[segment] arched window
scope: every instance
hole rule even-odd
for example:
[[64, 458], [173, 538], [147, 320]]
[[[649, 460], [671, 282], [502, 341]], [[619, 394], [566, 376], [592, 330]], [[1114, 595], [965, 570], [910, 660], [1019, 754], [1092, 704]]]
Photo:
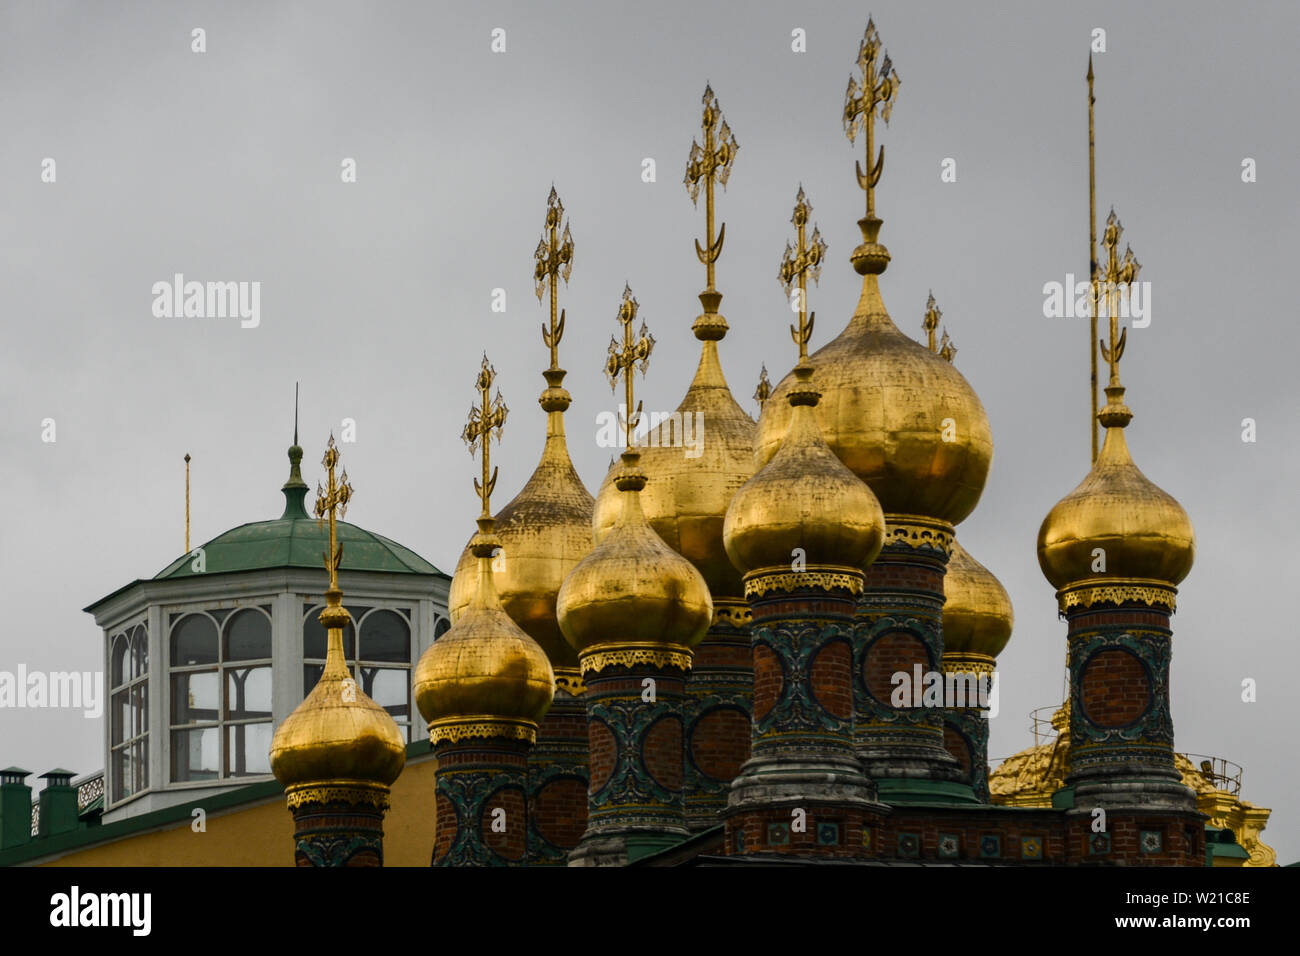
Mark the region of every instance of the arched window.
[[268, 774], [271, 737], [272, 666], [270, 606], [259, 606], [171, 615], [169, 645], [171, 656], [171, 782], [187, 782]]
[[[344, 654], [350, 669], [357, 678], [363, 691], [388, 711], [398, 725], [405, 740], [411, 741], [411, 689], [412, 637], [409, 608], [376, 608], [347, 605], [353, 621], [343, 632]], [[318, 619], [322, 605], [305, 603], [303, 627], [304, 667], [304, 696], [314, 688], [324, 670], [327, 634]]]
[[113, 800], [117, 802], [149, 788], [148, 756], [148, 635], [146, 626], [142, 621], [116, 634], [110, 639], [111, 729], [110, 758]]
[[434, 638], [435, 640], [447, 632], [451, 627], [451, 621], [446, 617], [438, 616], [434, 628]]

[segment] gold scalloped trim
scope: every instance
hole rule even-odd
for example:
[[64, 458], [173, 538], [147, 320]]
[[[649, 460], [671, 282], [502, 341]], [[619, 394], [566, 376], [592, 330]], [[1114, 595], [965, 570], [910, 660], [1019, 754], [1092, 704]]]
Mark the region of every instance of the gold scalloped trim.
[[292, 811], [306, 805], [342, 802], [360, 806], [369, 806], [384, 812], [389, 808], [389, 788], [382, 785], [363, 782], [330, 781], [326, 782], [291, 786], [286, 793], [287, 808]]
[[608, 668], [618, 666], [629, 668], [647, 666], [659, 669], [675, 668], [687, 672], [691, 671], [693, 660], [693, 650], [679, 646], [668, 647], [652, 645], [625, 645], [593, 650], [580, 656], [580, 666], [584, 676], [602, 671]]
[[581, 697], [585, 692], [585, 685], [579, 669], [556, 669], [554, 673], [557, 692], [563, 691], [573, 697]]
[[740, 629], [751, 626], [752, 622], [752, 611], [745, 602], [715, 599], [714, 606], [713, 625], [723, 624]]
[[902, 546], [915, 550], [923, 548], [940, 551], [950, 557], [952, 553], [955, 533], [953, 526], [949, 523], [920, 516], [886, 515], [886, 526], [883, 547]]
[[983, 676], [991, 676], [995, 670], [996, 664], [995, 659], [982, 655], [967, 657], [945, 654], [942, 663], [942, 670], [946, 673], [971, 673]]
[[745, 575], [744, 582], [746, 597], [751, 599], [775, 591], [793, 592], [800, 589], [819, 588], [827, 591], [836, 589], [847, 590], [854, 595], [861, 594], [864, 580], [863, 573], [859, 570], [851, 568], [820, 566], [812, 566], [803, 571], [795, 572], [783, 566], [775, 569], [758, 569]]
[[477, 719], [453, 718], [428, 725], [431, 745], [436, 747], [440, 743], [460, 743], [474, 738], [487, 739], [498, 738], [510, 740], [520, 740], [530, 745], [536, 743], [537, 724], [486, 717]]
[[1063, 613], [1078, 608], [1086, 608], [1102, 603], [1122, 604], [1128, 601], [1135, 601], [1147, 605], [1167, 608], [1171, 613], [1175, 611], [1176, 588], [1156, 582], [1146, 584], [1124, 583], [1102, 583], [1065, 588], [1058, 592], [1059, 607]]

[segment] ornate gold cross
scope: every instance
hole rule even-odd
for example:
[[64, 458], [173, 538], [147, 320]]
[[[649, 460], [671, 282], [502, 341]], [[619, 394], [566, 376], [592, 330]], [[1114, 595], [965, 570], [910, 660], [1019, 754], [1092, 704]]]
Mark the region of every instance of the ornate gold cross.
[[638, 302], [633, 296], [629, 286], [625, 284], [625, 288], [616, 319], [622, 325], [622, 343], [612, 336], [608, 349], [607, 361], [604, 369], [612, 390], [616, 388], [619, 377], [623, 376], [625, 387], [625, 410], [624, 423], [626, 448], [634, 448], [632, 430], [639, 423], [642, 403], [638, 403], [633, 414], [634, 384], [634, 368], [638, 363], [644, 376], [655, 342], [642, 321], [638, 338], [634, 340], [631, 327], [639, 308]]
[[791, 326], [792, 339], [799, 347], [799, 365], [807, 361], [807, 345], [815, 323], [815, 313], [809, 314], [807, 307], [807, 278], [811, 275], [815, 283], [819, 281], [821, 266], [827, 246], [815, 224], [811, 238], [805, 233], [812, 209], [800, 185], [791, 221], [797, 227], [796, 244], [793, 248], [787, 240], [779, 274], [779, 278], [788, 297], [793, 285], [797, 282], [799, 294], [798, 327]]
[[462, 438], [469, 447], [471, 455], [482, 449], [482, 480], [474, 479], [474, 485], [482, 503], [481, 518], [491, 518], [490, 498], [497, 479], [497, 469], [490, 464], [490, 443], [494, 435], [499, 443], [508, 410], [498, 390], [494, 399], [489, 394], [496, 374], [485, 353], [475, 384], [480, 396], [479, 405], [472, 405], [467, 422], [462, 433]]
[[1106, 252], [1106, 263], [1098, 278], [1104, 286], [1110, 328], [1109, 343], [1103, 340], [1099, 342], [1101, 354], [1109, 364], [1110, 372], [1109, 386], [1119, 386], [1118, 364], [1124, 352], [1126, 341], [1127, 329], [1120, 331], [1118, 327], [1118, 313], [1120, 286], [1128, 286], [1135, 281], [1140, 270], [1140, 264], [1128, 246], [1121, 261], [1118, 254], [1118, 245], [1124, 229], [1112, 208], [1103, 233], [1102, 245]]
[[706, 203], [706, 246], [702, 247], [695, 241], [697, 256], [706, 267], [707, 283], [706, 294], [715, 292], [715, 263], [722, 249], [725, 238], [725, 223], [721, 228], [715, 240], [714, 182], [718, 182], [725, 187], [739, 146], [721, 111], [711, 87], [707, 85], [702, 99], [703, 105], [702, 127], [704, 146], [694, 139], [689, 155], [684, 182], [694, 204], [698, 205], [700, 185], [704, 184]]
[[319, 481], [314, 509], [320, 526], [328, 518], [329, 536], [329, 550], [324, 555], [326, 566], [330, 574], [329, 591], [338, 592], [337, 574], [343, 554], [343, 545], [336, 540], [336, 510], [339, 518], [344, 517], [353, 492], [344, 467], [340, 477], [336, 480], [335, 471], [340, 455], [331, 432], [326, 452], [321, 462], [327, 473], [327, 486], [322, 488]]
[[[867, 218], [875, 218], [874, 191], [883, 171], [884, 149], [882, 145], [873, 165], [874, 139], [874, 118], [878, 108], [881, 120], [888, 124], [894, 100], [900, 85], [900, 80], [881, 42], [873, 22], [870, 18], [856, 60], [862, 75], [861, 83], [851, 75], [847, 88], [843, 116], [844, 129], [850, 141], [855, 142], [858, 131], [865, 131], [866, 160], [869, 172], [865, 175], [860, 163], [856, 164], [859, 186], [866, 191]], [[883, 53], [883, 59], [877, 66], [877, 57]]]
[[[571, 273], [574, 248], [568, 222], [564, 220], [564, 208], [553, 186], [548, 199], [544, 231], [534, 255], [536, 261], [535, 274], [536, 294], [540, 302], [549, 284], [550, 293], [550, 311], [549, 328], [544, 325], [542, 331], [543, 340], [550, 350], [551, 370], [558, 370], [557, 348], [564, 331], [565, 313], [560, 311], [557, 321], [558, 283], [561, 278], [567, 284]], [[563, 233], [561, 237], [560, 230], [563, 221]]]

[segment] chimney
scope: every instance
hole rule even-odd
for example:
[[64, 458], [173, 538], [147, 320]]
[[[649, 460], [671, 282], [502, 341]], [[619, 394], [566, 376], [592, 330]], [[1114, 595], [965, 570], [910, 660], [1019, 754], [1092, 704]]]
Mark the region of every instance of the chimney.
[[56, 768], [40, 776], [48, 781], [39, 796], [39, 818], [38, 833], [41, 838], [73, 830], [79, 825], [76, 791], [70, 784], [73, 773], [60, 768]]
[[0, 850], [10, 849], [30, 842], [31, 820], [31, 788], [24, 783], [25, 777], [29, 776], [31, 772], [12, 766], [0, 771]]

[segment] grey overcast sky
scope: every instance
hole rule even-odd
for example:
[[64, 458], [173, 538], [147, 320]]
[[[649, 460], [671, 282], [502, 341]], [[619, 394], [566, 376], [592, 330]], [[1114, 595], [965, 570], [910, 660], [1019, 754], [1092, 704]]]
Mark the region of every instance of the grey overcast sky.
[[[888, 156], [877, 204], [893, 259], [881, 288], [897, 324], [915, 336], [931, 288], [993, 427], [995, 458], [980, 508], [958, 529], [962, 541], [1008, 586], [1017, 629], [1000, 662], [1003, 692], [990, 750], [998, 758], [1030, 745], [1029, 710], [1061, 701], [1066, 633], [1034, 554], [1040, 520], [1087, 472], [1087, 333], [1081, 320], [1043, 318], [1043, 284], [1087, 273], [1086, 61], [1092, 28], [1106, 29], [1107, 51], [1096, 58], [1099, 217], [1114, 205], [1152, 286], [1151, 325], [1131, 332], [1122, 371], [1135, 417], [1128, 438], [1138, 465], [1191, 513], [1200, 545], [1175, 618], [1172, 698], [1179, 750], [1224, 756], [1245, 766], [1245, 798], [1275, 811], [1265, 834], [1284, 864], [1300, 859], [1300, 790], [1293, 755], [1300, 653], [1295, 638], [1297, 415], [1293, 373], [1299, 336], [1285, 288], [1296, 267], [1300, 5], [1277, 3], [678, 3], [0, 3], [0, 297], [4, 334], [0, 355], [1, 670], [101, 669], [101, 635], [81, 608], [131, 580], [155, 574], [183, 550], [183, 454], [193, 454], [193, 538], [280, 514], [295, 381], [301, 381], [305, 477], [314, 487], [327, 434], [353, 417], [357, 441], [342, 448], [357, 493], [348, 519], [407, 544], [449, 572], [474, 523], [473, 463], [459, 437], [480, 355], [487, 348], [512, 411], [497, 460], [502, 504], [526, 481], [543, 443], [541, 309], [532, 294], [532, 257], [552, 181], [567, 207], [577, 248], [561, 357], [575, 401], [568, 417], [572, 456], [589, 489], [597, 489], [611, 452], [596, 445], [595, 415], [616, 404], [600, 370], [625, 279], [659, 343], [640, 393], [649, 409], [674, 409], [694, 372], [699, 347], [689, 330], [704, 277], [691, 246], [705, 226], [680, 182], [708, 80], [742, 146], [718, 209], [728, 233], [717, 276], [731, 330], [720, 351], [734, 393], [748, 409], [761, 362], [779, 378], [793, 361], [788, 312], [776, 275], [800, 181], [830, 247], [821, 285], [811, 292], [819, 348], [849, 320], [860, 283], [848, 263], [863, 202], [840, 120], [844, 91], [870, 11], [903, 81], [889, 127], [878, 127]], [[103, 766], [101, 725], [64, 710], [0, 710], [0, 764], [90, 772]], [[151, 287], [173, 277], [261, 282], [261, 325], [244, 330], [237, 319], [154, 318]], [[356, 159], [358, 182], [340, 182], [343, 158]], [[206, 30], [207, 52], [190, 52], [193, 28]], [[1243, 679], [1258, 681], [1258, 702], [1241, 701]], [[1242, 183], [1243, 158], [1257, 161], [1258, 182]], [[956, 159], [957, 182], [940, 182], [943, 159]], [[40, 181], [44, 158], [57, 161], [57, 182]], [[1242, 419], [1257, 421], [1258, 441], [1242, 442]], [[493, 288], [507, 291], [505, 313], [490, 311]], [[793, 29], [806, 30], [807, 52], [791, 52]], [[506, 30], [506, 53], [489, 49], [495, 27]], [[657, 161], [657, 182], [640, 179], [645, 157]], [[42, 442], [44, 418], [56, 419], [57, 442]]]

